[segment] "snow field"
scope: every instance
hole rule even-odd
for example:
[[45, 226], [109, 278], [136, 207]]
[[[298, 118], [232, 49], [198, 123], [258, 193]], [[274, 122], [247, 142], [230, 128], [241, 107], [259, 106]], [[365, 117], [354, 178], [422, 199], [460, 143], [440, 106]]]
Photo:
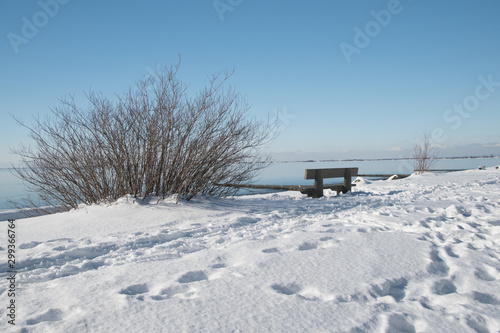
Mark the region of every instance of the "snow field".
[[[415, 175], [403, 180], [369, 182], [360, 178], [354, 193], [337, 196], [327, 190], [324, 198], [312, 199], [295, 192], [238, 197], [233, 199], [197, 199], [177, 204], [170, 200], [143, 202], [124, 197], [113, 205], [95, 205], [66, 213], [18, 220], [18, 290], [16, 301], [19, 305], [16, 328], [7, 324], [5, 306], [0, 309], [2, 331], [27, 332], [403, 332], [497, 332], [500, 328], [500, 172], [496, 170], [475, 170], [455, 173]], [[7, 283], [4, 272], [0, 284], [0, 299], [7, 305]], [[2, 222], [2, 234], [6, 235], [6, 228]], [[6, 264], [1, 262], [2, 272], [6, 271]]]

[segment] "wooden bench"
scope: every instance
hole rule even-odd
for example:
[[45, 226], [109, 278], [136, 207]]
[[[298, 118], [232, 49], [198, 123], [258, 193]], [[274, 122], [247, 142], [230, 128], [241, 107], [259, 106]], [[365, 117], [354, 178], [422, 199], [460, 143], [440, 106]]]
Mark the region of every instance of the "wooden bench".
[[[313, 188], [306, 188], [300, 191], [302, 193], [307, 194], [309, 197], [318, 198], [323, 196], [323, 189], [329, 189], [335, 191], [339, 194], [340, 192], [345, 193], [352, 190], [352, 187], [356, 185], [352, 183], [352, 177], [356, 177], [358, 174], [358, 168], [332, 168], [328, 169], [305, 169], [305, 179], [313, 179], [315, 180]], [[326, 178], [344, 178], [344, 182], [343, 185], [324, 185], [322, 180]]]
[[[305, 169], [305, 179], [315, 179], [314, 187], [303, 185], [268, 185], [246, 184], [214, 184], [218, 186], [226, 186], [240, 188], [265, 189], [272, 190], [280, 190], [299, 191], [304, 194], [307, 194], [309, 197], [318, 198], [323, 196], [323, 189], [329, 189], [338, 193], [347, 193], [356, 184], [352, 184], [352, 177], [358, 176], [358, 168], [332, 168], [330, 169]], [[336, 185], [323, 185], [323, 178], [340, 178], [340, 177], [344, 178], [344, 183]]]

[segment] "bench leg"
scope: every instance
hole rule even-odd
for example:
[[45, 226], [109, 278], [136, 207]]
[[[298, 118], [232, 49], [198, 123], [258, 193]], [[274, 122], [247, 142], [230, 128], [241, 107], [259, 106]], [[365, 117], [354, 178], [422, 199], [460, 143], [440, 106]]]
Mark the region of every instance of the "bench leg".
[[323, 178], [322, 173], [319, 169], [316, 173], [315, 178], [314, 187], [314, 191], [312, 195], [313, 198], [318, 198], [323, 196]]
[[352, 180], [351, 173], [350, 169], [346, 169], [344, 177], [344, 183], [342, 192], [345, 194], [346, 193], [352, 190]]

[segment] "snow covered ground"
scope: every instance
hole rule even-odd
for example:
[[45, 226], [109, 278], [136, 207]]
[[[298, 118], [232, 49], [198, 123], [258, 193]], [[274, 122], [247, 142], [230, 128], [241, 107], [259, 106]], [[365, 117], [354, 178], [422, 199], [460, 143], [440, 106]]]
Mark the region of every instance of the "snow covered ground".
[[440, 174], [415, 175], [404, 180], [368, 182], [361, 180], [352, 194], [336, 196], [329, 192], [322, 199], [312, 199], [295, 192], [238, 197], [233, 199], [198, 199], [178, 204], [168, 200], [143, 203], [127, 197], [112, 205], [92, 206], [65, 213], [16, 221], [17, 250], [16, 255], [16, 327], [8, 324], [9, 284], [7, 270], [7, 222], [0, 222], [2, 254], [0, 292], [0, 331], [29, 332], [498, 332], [500, 328], [500, 170], [492, 169]]

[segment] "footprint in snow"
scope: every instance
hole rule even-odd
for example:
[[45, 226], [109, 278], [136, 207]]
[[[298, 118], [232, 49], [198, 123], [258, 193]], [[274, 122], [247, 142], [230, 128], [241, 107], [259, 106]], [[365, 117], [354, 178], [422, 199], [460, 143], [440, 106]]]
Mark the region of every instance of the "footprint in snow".
[[496, 305], [500, 304], [500, 302], [494, 295], [483, 293], [478, 292], [474, 291], [472, 295], [473, 299], [481, 303], [485, 304], [489, 304]]
[[215, 263], [217, 264], [213, 264], [211, 267], [211, 268], [216, 269], [226, 268], [225, 267], [227, 266], [223, 263]]
[[317, 249], [318, 245], [316, 243], [308, 242], [303, 242], [298, 248], [299, 251], [303, 251]]
[[472, 228], [474, 229], [478, 229], [482, 226], [480, 224], [473, 222], [468, 222], [470, 223], [466, 223]]
[[485, 236], [482, 235], [482, 233], [475, 233], [474, 236], [481, 240], [486, 240]]
[[31, 326], [32, 325], [36, 325], [42, 322], [48, 322], [61, 321], [63, 312], [59, 309], [50, 309], [48, 310], [42, 314], [32, 318], [28, 319], [26, 323]]
[[385, 332], [388, 333], [400, 333], [402, 332], [413, 333], [417, 332], [414, 326], [409, 320], [405, 314], [391, 314], [388, 319], [388, 326]]
[[378, 297], [391, 296], [398, 302], [404, 299], [406, 295], [405, 291], [408, 281], [404, 278], [399, 278], [401, 279], [387, 280], [380, 285], [373, 285], [373, 291]]
[[492, 282], [490, 281], [494, 281], [497, 279], [490, 273], [495, 270], [494, 269], [493, 267], [478, 267], [480, 268], [476, 268], [476, 270], [474, 274], [478, 279], [485, 281]]
[[184, 285], [179, 285], [181, 286], [174, 286], [163, 289], [162, 289], [158, 295], [151, 296], [151, 299], [158, 301], [169, 299], [176, 297], [177, 298], [189, 299], [194, 297], [194, 291], [192, 290], [188, 287]]
[[478, 249], [479, 248], [476, 248], [473, 244], [469, 243], [468, 242], [467, 247], [468, 249], [473, 250], [474, 250], [474, 251]]
[[447, 207], [444, 212], [444, 217], [452, 219], [459, 218], [468, 217], [472, 216], [470, 215], [472, 214], [463, 207], [454, 205], [450, 205], [452, 206]]
[[431, 228], [429, 224], [425, 221], [420, 221], [420, 225], [423, 227], [430, 229]]
[[204, 280], [208, 280], [208, 278], [204, 271], [189, 271], [181, 276], [178, 280], [179, 283], [190, 283]]
[[41, 242], [32, 241], [32, 242], [20, 244], [19, 247], [21, 249], [30, 249], [35, 247], [41, 244]]
[[148, 292], [150, 290], [149, 289], [146, 284], [134, 284], [136, 285], [131, 285], [124, 289], [123, 289], [118, 293], [131, 296], [143, 294]]
[[257, 217], [239, 217], [241, 218], [237, 218], [236, 222], [231, 225], [231, 227], [235, 228], [236, 227], [242, 227], [247, 225], [251, 225], [256, 223], [260, 221], [261, 219]]
[[436, 295], [447, 295], [453, 293], [455, 293], [457, 290], [456, 286], [450, 281], [445, 279], [442, 279], [434, 284], [433, 289], [433, 290]]
[[435, 249], [436, 250], [432, 250], [430, 255], [432, 262], [428, 267], [428, 271], [430, 274], [434, 274], [442, 276], [446, 276], [449, 272], [449, 267], [445, 262], [439, 255], [438, 251]]
[[478, 315], [467, 315], [466, 318], [466, 322], [468, 326], [477, 332], [489, 332], [489, 331], [487, 327], [486, 321], [482, 316]]
[[292, 283], [290, 284], [273, 284], [271, 287], [273, 290], [280, 294], [291, 296], [301, 291], [301, 288], [297, 285]]
[[264, 253], [268, 253], [266, 254], [273, 253], [277, 253], [279, 252], [278, 248], [268, 248], [261, 251]]
[[445, 250], [448, 256], [455, 258], [459, 258], [459, 255], [458, 255], [454, 252], [452, 247], [450, 245], [445, 247]]
[[70, 238], [57, 238], [59, 239], [48, 240], [47, 243], [58, 242], [63, 242], [61, 241], [70, 242], [74, 241]]

